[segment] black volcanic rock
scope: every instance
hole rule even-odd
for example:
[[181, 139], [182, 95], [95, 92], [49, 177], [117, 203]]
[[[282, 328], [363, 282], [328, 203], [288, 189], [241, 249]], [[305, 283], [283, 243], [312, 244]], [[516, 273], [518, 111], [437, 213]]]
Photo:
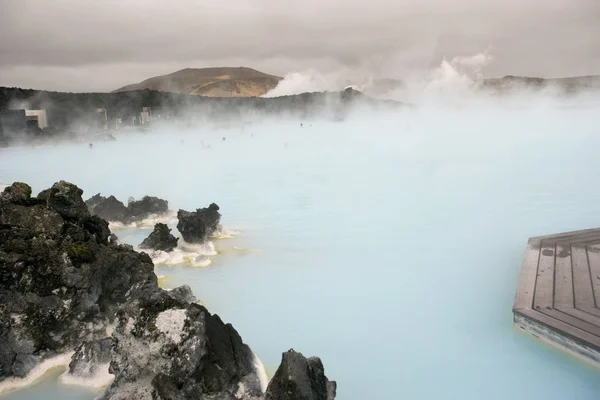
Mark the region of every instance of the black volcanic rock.
[[196, 299], [192, 292], [190, 287], [187, 285], [184, 285], [177, 287], [169, 291], [169, 295], [175, 299], [185, 303], [194, 302], [196, 301]]
[[22, 204], [27, 205], [31, 197], [32, 192], [30, 187], [26, 184], [20, 182], [16, 182], [11, 186], [6, 187], [4, 191], [0, 195], [0, 199], [11, 202], [15, 204]]
[[168, 202], [159, 198], [150, 196], [145, 196], [139, 201], [134, 200], [128, 203], [128, 209], [130, 218], [134, 218], [139, 220], [144, 219], [152, 215], [158, 214], [162, 214], [168, 212]]
[[169, 252], [176, 248], [178, 243], [178, 238], [175, 237], [170, 233], [171, 231], [166, 224], [160, 223], [156, 223], [153, 232], [141, 243], [140, 248], [145, 249], [161, 250], [162, 251]]
[[221, 215], [218, 211], [220, 207], [214, 203], [212, 203], [206, 208], [198, 209], [194, 212], [190, 212], [183, 210], [179, 210], [177, 215], [178, 221], [177, 228], [186, 242], [191, 243], [201, 243], [205, 242], [209, 235], [215, 232], [219, 227]]
[[90, 213], [86, 205], [81, 196], [83, 194], [83, 190], [72, 184], [61, 180], [60, 182], [56, 183], [49, 189], [43, 191], [38, 195], [38, 199], [46, 201], [47, 206], [53, 209], [61, 215], [64, 219], [83, 221], [90, 217]]
[[13, 376], [23, 376], [45, 358], [74, 349], [84, 342], [105, 337], [107, 326], [115, 319], [117, 310], [123, 303], [159, 289], [152, 262], [146, 254], [134, 252], [127, 247], [108, 245], [108, 222], [96, 217], [91, 217], [81, 197], [82, 191], [74, 185], [60, 181], [36, 198], [27, 197], [29, 190], [22, 184], [13, 184], [0, 195], [0, 344], [0, 380]]
[[[147, 254], [134, 252], [131, 246], [115, 244], [106, 221], [97, 216], [90, 216], [77, 187], [66, 182], [58, 182], [34, 199], [27, 184], [13, 184], [0, 195], [0, 381], [13, 377], [24, 377], [44, 360], [74, 350], [67, 377], [95, 379], [115, 377], [101, 399], [179, 400], [265, 400], [263, 371], [258, 369], [256, 357], [234, 328], [196, 303], [190, 287], [184, 286], [169, 291], [159, 288], [151, 259]], [[282, 363], [265, 393], [269, 400], [332, 400], [335, 395], [335, 383], [327, 381], [320, 359], [305, 359], [301, 354], [291, 351], [284, 354]], [[204, 225], [204, 231], [215, 230], [220, 217], [216, 204], [195, 213]]]
[[91, 213], [109, 221], [126, 221], [128, 217], [128, 210], [126, 206], [112, 195], [107, 198], [100, 195], [101, 194], [97, 194], [86, 201], [86, 203]]
[[230, 324], [224, 324], [218, 316], [212, 315], [202, 306], [187, 302], [165, 291], [157, 291], [153, 296], [131, 303], [120, 312], [118, 325], [113, 333], [115, 343], [110, 371], [116, 378], [102, 398], [107, 399], [233, 399], [237, 398], [248, 399], [262, 397], [262, 390], [257, 369], [254, 364], [254, 355], [235, 330]]
[[96, 194], [85, 202], [91, 214], [96, 215], [104, 219], [111, 221], [116, 221], [124, 223], [130, 223], [143, 220], [153, 215], [168, 213], [168, 201], [159, 198], [150, 196], [144, 196], [140, 201], [130, 200], [127, 207], [120, 201], [113, 196], [106, 197]]
[[325, 375], [323, 365], [321, 361], [318, 357], [312, 357], [307, 359], [301, 354], [292, 349], [287, 352], [283, 353], [282, 361], [279, 367], [268, 386], [265, 396], [265, 400], [333, 400], [336, 395], [336, 390], [337, 386], [335, 381], [329, 381]]
[[79, 378], [93, 378], [102, 373], [101, 368], [105, 368], [110, 363], [112, 356], [112, 348], [114, 341], [110, 336], [102, 339], [82, 343], [76, 350], [69, 365], [69, 374]]

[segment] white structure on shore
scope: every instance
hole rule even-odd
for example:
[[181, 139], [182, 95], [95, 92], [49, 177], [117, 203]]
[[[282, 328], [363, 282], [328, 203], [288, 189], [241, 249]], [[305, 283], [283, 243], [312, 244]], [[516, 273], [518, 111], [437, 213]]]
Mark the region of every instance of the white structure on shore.
[[47, 114], [45, 109], [41, 109], [37, 110], [25, 110], [25, 114], [28, 120], [36, 120], [38, 125], [38, 128], [41, 129], [48, 127], [48, 123]]
[[150, 122], [152, 116], [151, 107], [142, 107], [142, 111], [140, 114], [140, 124], [143, 125], [149, 122]]
[[97, 124], [100, 129], [107, 130], [108, 128], [108, 123], [107, 112], [105, 108], [97, 108], [96, 111], [96, 120]]

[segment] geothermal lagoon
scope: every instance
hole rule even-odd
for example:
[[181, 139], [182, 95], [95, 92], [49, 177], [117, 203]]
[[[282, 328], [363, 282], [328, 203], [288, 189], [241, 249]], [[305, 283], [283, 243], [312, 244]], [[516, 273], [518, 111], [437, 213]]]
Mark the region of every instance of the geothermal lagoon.
[[[177, 257], [162, 261], [155, 269], [165, 288], [188, 284], [204, 306], [233, 324], [272, 375], [280, 361], [281, 353], [292, 347], [307, 356], [317, 355], [323, 360], [327, 377], [337, 381], [339, 400], [391, 399], [597, 399], [600, 392], [600, 371], [513, 329], [511, 309], [527, 237], [600, 226], [600, 186], [596, 184], [600, 167], [600, 114], [597, 107], [568, 107], [546, 103], [529, 106], [489, 107], [482, 105], [454, 109], [427, 107], [392, 115], [357, 116], [340, 122], [280, 120], [222, 130], [163, 131], [141, 135], [120, 135], [115, 142], [68, 144], [53, 146], [0, 149], [0, 183], [27, 182], [36, 193], [62, 179], [82, 187], [86, 199], [97, 193], [122, 199], [152, 195], [167, 199], [172, 210], [205, 207], [213, 201], [220, 206], [225, 233], [197, 252], [208, 261], [194, 267], [183, 249]], [[94, 399], [99, 391], [56, 383], [61, 371], [53, 370], [28, 388], [3, 395], [2, 399]], [[112, 226], [121, 241], [137, 246], [151, 232], [152, 222], [134, 227]], [[176, 218], [167, 221], [175, 234]]]

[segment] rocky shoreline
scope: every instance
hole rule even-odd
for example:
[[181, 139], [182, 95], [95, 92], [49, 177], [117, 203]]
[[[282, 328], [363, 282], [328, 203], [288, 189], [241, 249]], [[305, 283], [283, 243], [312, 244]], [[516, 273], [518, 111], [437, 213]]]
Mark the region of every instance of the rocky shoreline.
[[[6, 380], [24, 378], [44, 362], [73, 351], [66, 379], [93, 379], [99, 376], [114, 377], [101, 399], [161, 399], [165, 400], [206, 399], [333, 400], [337, 386], [326, 378], [321, 361], [317, 358], [306, 358], [293, 350], [283, 353], [281, 365], [267, 386], [263, 366], [234, 328], [196, 302], [190, 288], [183, 286], [169, 291], [159, 288], [152, 261], [147, 254], [135, 252], [131, 246], [118, 244], [112, 239], [107, 220], [91, 213], [82, 197], [83, 191], [73, 184], [62, 181], [33, 197], [29, 185], [15, 182], [0, 194], [0, 385]], [[210, 230], [219, 223], [218, 205], [184, 215], [195, 223], [194, 238], [201, 240], [206, 231], [204, 224], [210, 221]], [[165, 203], [147, 200], [144, 204], [164, 208]], [[166, 226], [157, 228], [162, 239], [168, 231]], [[122, 218], [132, 218], [126, 211]]]

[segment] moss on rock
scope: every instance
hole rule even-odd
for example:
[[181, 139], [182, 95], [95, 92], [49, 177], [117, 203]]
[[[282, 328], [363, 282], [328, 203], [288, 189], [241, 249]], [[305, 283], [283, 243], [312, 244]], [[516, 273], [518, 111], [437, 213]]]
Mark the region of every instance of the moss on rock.
[[73, 263], [88, 263], [94, 261], [94, 257], [93, 253], [87, 245], [78, 243], [68, 245], [67, 250], [67, 254]]

